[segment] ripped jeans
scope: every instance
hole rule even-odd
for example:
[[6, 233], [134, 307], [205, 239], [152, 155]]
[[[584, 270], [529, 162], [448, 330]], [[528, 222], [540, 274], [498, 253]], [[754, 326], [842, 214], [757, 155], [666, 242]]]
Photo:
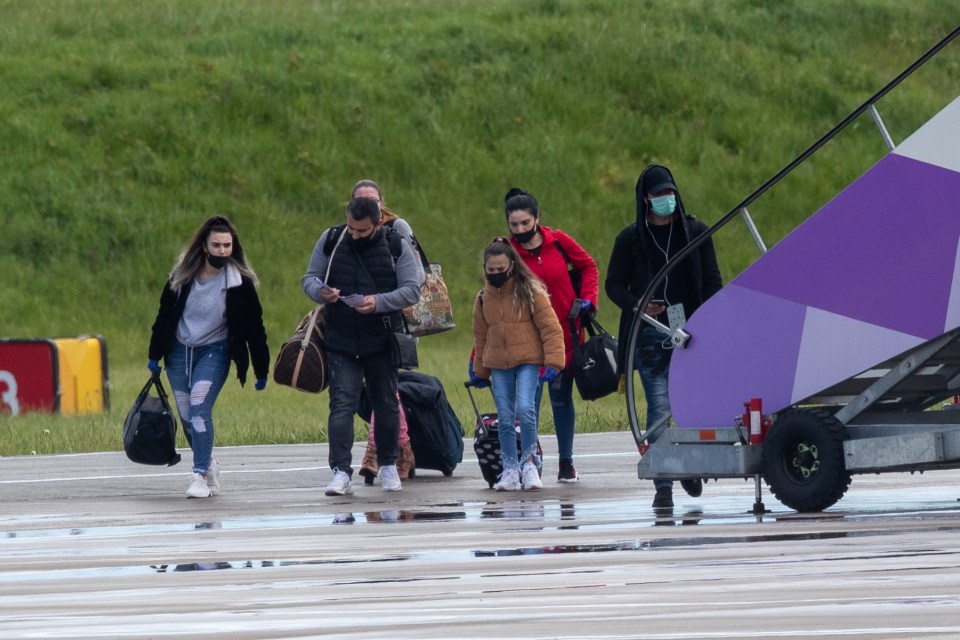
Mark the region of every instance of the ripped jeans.
[[212, 412], [214, 404], [226, 380], [230, 365], [228, 342], [224, 340], [212, 344], [190, 348], [176, 341], [166, 359], [167, 374], [179, 414], [193, 452], [193, 472], [206, 475], [211, 464], [214, 434]]

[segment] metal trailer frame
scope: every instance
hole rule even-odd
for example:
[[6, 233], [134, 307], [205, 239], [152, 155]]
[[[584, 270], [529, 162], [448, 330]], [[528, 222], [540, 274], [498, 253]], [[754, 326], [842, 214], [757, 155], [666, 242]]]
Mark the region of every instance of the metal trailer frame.
[[[683, 348], [691, 336], [682, 328], [671, 329], [644, 313], [636, 313], [629, 333], [626, 367], [626, 401], [630, 427], [641, 455], [637, 470], [639, 479], [755, 478], [754, 513], [765, 513], [761, 490], [761, 477], [781, 502], [798, 511], [821, 511], [835, 504], [845, 493], [854, 474], [960, 468], [960, 410], [960, 404], [949, 405], [938, 411], [926, 411], [960, 393], [960, 329], [956, 329], [818, 393], [802, 406], [795, 405], [771, 416], [773, 427], [763, 444], [750, 444], [748, 427], [739, 420], [729, 428], [670, 428], [670, 414], [645, 431], [641, 428], [636, 405], [636, 387], [633, 362], [637, 337], [642, 324], [653, 325], [670, 338], [675, 348]], [[641, 299], [638, 309], [645, 309], [657, 287], [682, 260], [733, 219], [741, 217], [762, 254], [768, 251], [746, 207], [868, 110], [889, 149], [896, 148], [874, 104], [960, 35], [959, 26], [785, 167], [674, 256], [653, 279]]]

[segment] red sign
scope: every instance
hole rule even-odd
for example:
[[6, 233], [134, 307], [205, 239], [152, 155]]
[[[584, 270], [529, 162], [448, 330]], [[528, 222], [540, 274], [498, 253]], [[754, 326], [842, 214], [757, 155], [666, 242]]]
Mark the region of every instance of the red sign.
[[0, 341], [0, 414], [16, 415], [21, 413], [34, 412], [52, 413], [58, 411], [60, 390], [57, 357], [57, 348], [53, 341], [39, 339], [37, 340], [18, 340]]

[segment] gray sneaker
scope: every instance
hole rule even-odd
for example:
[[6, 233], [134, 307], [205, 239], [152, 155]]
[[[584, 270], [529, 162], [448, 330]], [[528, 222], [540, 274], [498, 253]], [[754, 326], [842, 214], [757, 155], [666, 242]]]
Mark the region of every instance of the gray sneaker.
[[522, 488], [527, 491], [544, 489], [539, 473], [537, 466], [533, 462], [528, 462], [523, 465], [522, 474]]
[[220, 485], [219, 481], [220, 465], [216, 459], [212, 459], [211, 464], [206, 475], [207, 484], [210, 491], [210, 496], [216, 496], [220, 491]]
[[521, 489], [520, 474], [518, 470], [514, 468], [508, 468], [503, 471], [499, 481], [494, 485], [494, 489], [499, 492], [506, 491], [518, 491]]
[[353, 493], [350, 476], [346, 473], [337, 469], [333, 469], [333, 478], [325, 488], [325, 495], [330, 496], [337, 496], [350, 495]]
[[401, 490], [401, 483], [396, 465], [384, 465], [379, 467], [379, 475], [381, 487], [383, 491], [392, 492]]

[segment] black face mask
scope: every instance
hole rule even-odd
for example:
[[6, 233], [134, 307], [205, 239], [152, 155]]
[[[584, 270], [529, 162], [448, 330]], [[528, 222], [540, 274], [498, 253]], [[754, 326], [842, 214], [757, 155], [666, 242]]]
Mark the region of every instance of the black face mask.
[[488, 283], [494, 287], [499, 289], [508, 281], [511, 276], [511, 274], [507, 272], [500, 272], [496, 273], [486, 273], [485, 276]]
[[224, 267], [227, 263], [229, 259], [229, 256], [215, 256], [208, 253], [206, 256], [206, 260], [211, 267], [215, 269], [220, 269]]
[[538, 230], [538, 226], [534, 225], [532, 229], [522, 233], [512, 233], [513, 236], [519, 243], [524, 244], [532, 240], [535, 236]]
[[374, 232], [367, 236], [360, 238], [356, 238], [350, 237], [351, 246], [356, 249], [362, 251], [366, 249], [372, 245], [378, 232], [375, 229]]

